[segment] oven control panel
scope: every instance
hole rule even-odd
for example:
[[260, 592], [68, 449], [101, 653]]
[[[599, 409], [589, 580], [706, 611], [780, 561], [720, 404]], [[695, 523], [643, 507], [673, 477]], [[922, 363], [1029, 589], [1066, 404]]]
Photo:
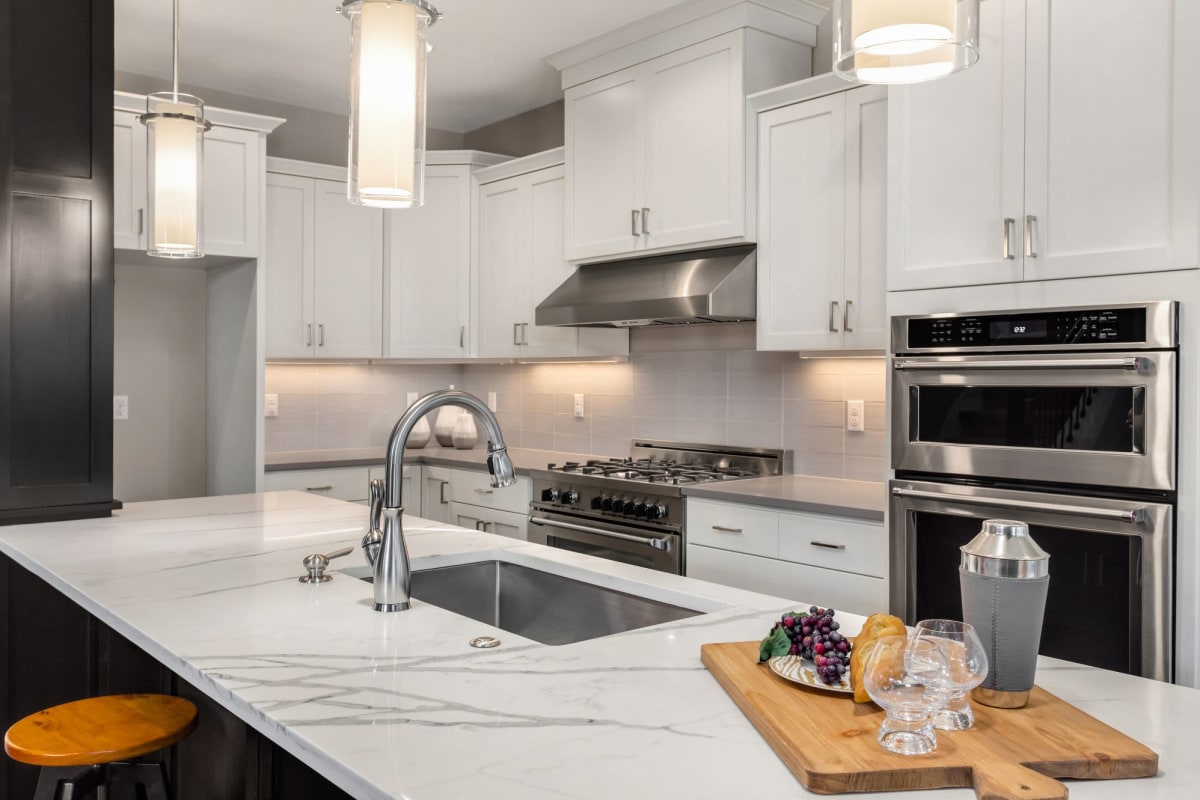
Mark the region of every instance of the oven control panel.
[[989, 315], [931, 317], [911, 318], [907, 320], [907, 348], [912, 349], [983, 349], [1032, 345], [1113, 345], [1142, 344], [1146, 341], [1146, 310], [1143, 306], [1119, 308], [1012, 313]]
[[682, 497], [666, 496], [632, 488], [601, 488], [585, 485], [581, 486], [538, 479], [534, 481], [532, 506], [535, 510], [554, 511], [613, 521], [619, 519], [631, 522], [661, 526], [667, 525], [674, 526], [682, 522]]

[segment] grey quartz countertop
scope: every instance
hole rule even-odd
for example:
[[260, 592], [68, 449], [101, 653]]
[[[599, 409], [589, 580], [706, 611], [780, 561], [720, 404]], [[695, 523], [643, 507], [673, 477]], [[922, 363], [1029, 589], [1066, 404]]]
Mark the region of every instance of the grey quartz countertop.
[[886, 489], [884, 483], [799, 475], [782, 475], [709, 484], [684, 488], [684, 495], [692, 497], [772, 507], [788, 510], [830, 514], [882, 521], [886, 502]]
[[[385, 447], [370, 448], [282, 452], [266, 454], [265, 461], [265, 472], [360, 466], [381, 466], [385, 460]], [[404, 463], [486, 470], [486, 445], [479, 445], [470, 450], [436, 447], [406, 450]], [[579, 461], [599, 457], [579, 454], [567, 454], [550, 451], [509, 447], [508, 451], [518, 474], [526, 474], [533, 469], [545, 469], [549, 463], [562, 463], [568, 460]]]

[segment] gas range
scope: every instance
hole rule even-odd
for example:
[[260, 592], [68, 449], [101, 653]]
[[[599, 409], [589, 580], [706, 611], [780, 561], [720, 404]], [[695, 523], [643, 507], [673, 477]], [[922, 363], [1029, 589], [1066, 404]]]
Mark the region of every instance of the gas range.
[[635, 440], [629, 457], [549, 464], [545, 470], [531, 470], [533, 496], [530, 520], [531, 541], [682, 574], [686, 509], [681, 492], [684, 486], [781, 474], [790, 471], [790, 451]]

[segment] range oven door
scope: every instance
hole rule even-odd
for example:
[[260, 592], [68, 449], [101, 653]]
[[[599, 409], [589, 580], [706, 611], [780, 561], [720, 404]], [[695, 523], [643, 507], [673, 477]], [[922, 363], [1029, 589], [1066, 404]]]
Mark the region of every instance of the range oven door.
[[534, 508], [529, 519], [529, 541], [536, 543], [675, 574], [682, 574], [682, 557], [681, 536], [676, 533], [654, 530], [630, 524], [616, 524], [541, 510]]
[[927, 618], [962, 619], [959, 576], [960, 548], [977, 534], [984, 519], [1007, 518], [1026, 522], [1035, 541], [1050, 554], [1050, 582], [1040, 650], [1041, 654], [1165, 681], [1173, 679], [1173, 505], [1134, 499], [1115, 499], [898, 479], [890, 482], [891, 607], [908, 625]]
[[1170, 491], [1175, 488], [1175, 453], [1176, 355], [1173, 351], [1137, 351], [1114, 353], [1095, 353], [895, 357], [892, 361], [892, 465], [896, 471]]

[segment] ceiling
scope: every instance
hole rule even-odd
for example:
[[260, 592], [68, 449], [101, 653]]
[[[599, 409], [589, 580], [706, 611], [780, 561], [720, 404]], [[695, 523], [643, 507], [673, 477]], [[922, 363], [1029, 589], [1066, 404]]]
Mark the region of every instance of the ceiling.
[[[428, 125], [463, 133], [561, 98], [558, 73], [543, 61], [547, 56], [684, 1], [680, 0], [506, 0], [433, 0], [446, 17], [431, 29], [430, 39], [436, 49], [430, 54], [428, 88]], [[338, 0], [181, 0], [181, 82], [331, 112], [346, 113], [349, 76], [349, 23], [334, 12]], [[171, 0], [115, 0], [116, 69], [169, 80], [171, 72]]]

